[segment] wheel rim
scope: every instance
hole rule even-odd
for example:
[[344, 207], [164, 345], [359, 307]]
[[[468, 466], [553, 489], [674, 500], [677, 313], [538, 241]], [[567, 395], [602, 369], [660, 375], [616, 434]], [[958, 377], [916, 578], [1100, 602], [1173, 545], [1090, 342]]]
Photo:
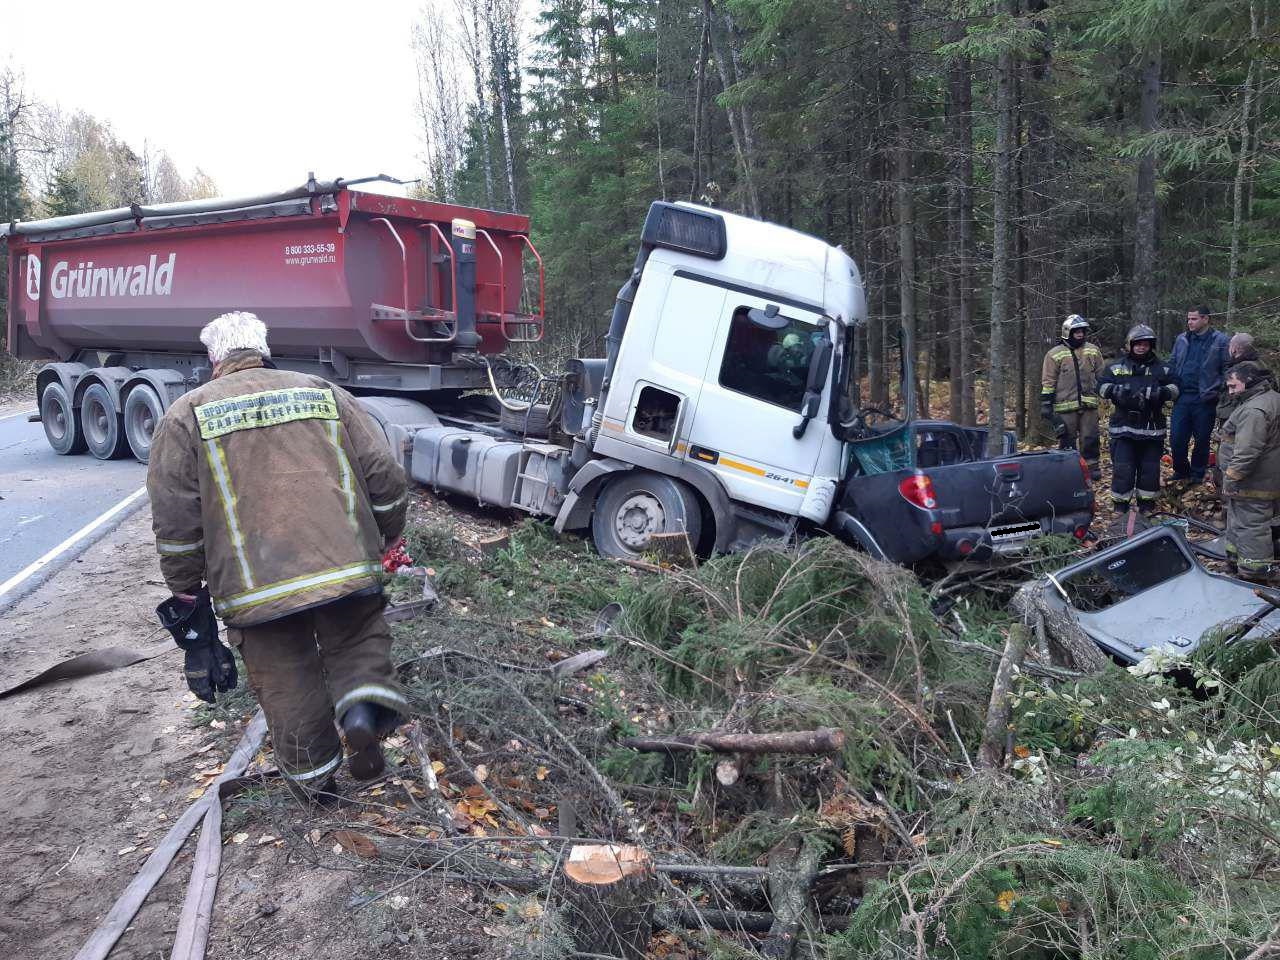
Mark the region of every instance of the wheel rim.
[[45, 427], [51, 439], [57, 441], [62, 441], [67, 435], [69, 429], [67, 411], [65, 406], [58, 397], [50, 397], [48, 402], [49, 408], [48, 414], [44, 419]]
[[93, 398], [84, 403], [84, 429], [91, 443], [98, 447], [105, 446], [109, 432], [109, 412], [99, 400]]
[[615, 514], [614, 527], [619, 540], [627, 547], [634, 550], [642, 548], [648, 544], [653, 534], [660, 532], [665, 528], [665, 513], [659, 500], [652, 493], [642, 492], [630, 495], [619, 507]]
[[156, 422], [155, 414], [149, 403], [141, 401], [131, 406], [129, 413], [129, 431], [130, 439], [149, 449], [154, 433]]

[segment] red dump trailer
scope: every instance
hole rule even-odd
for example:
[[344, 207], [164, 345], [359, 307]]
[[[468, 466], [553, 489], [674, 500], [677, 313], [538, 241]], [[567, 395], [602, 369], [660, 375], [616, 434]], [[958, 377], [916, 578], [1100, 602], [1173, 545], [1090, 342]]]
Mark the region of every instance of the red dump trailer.
[[541, 340], [544, 319], [542, 266], [525, 216], [362, 192], [356, 182], [311, 180], [298, 189], [254, 197], [131, 207], [0, 227], [9, 244], [9, 349], [20, 358], [51, 361], [38, 374], [41, 411], [51, 443], [61, 453], [86, 445], [99, 457], [133, 453], [145, 460], [154, 423], [176, 396], [208, 376], [206, 359], [197, 337], [202, 326], [224, 311], [249, 310], [260, 316], [270, 329], [273, 358], [279, 367], [317, 374], [357, 392], [410, 395], [487, 387], [486, 357], [503, 352], [510, 343]]

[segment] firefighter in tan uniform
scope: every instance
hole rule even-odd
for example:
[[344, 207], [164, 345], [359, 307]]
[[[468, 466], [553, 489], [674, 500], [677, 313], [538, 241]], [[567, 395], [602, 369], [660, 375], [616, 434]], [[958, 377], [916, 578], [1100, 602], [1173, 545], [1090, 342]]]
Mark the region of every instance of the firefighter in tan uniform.
[[1078, 449], [1088, 465], [1091, 479], [1098, 480], [1100, 455], [1098, 378], [1105, 363], [1102, 353], [1097, 346], [1086, 341], [1090, 326], [1082, 316], [1073, 314], [1062, 324], [1060, 341], [1046, 353], [1042, 368], [1041, 414], [1053, 426], [1061, 449]]
[[269, 724], [277, 762], [296, 797], [312, 799], [329, 790], [344, 753], [335, 722], [340, 723], [349, 749], [351, 774], [362, 780], [377, 776], [385, 765], [379, 742], [408, 708], [393, 678], [389, 631], [382, 614], [381, 555], [403, 532], [407, 498], [404, 472], [366, 414], [350, 395], [320, 378], [267, 367], [266, 327], [251, 313], [231, 313], [217, 318], [200, 332], [213, 366], [213, 380], [175, 400], [155, 431], [147, 478], [162, 573], [174, 597], [157, 611], [187, 654], [188, 683], [204, 699], [235, 683], [233, 660], [218, 641], [210, 605], [228, 627], [228, 639], [239, 649]]
[[1223, 428], [1218, 461], [1223, 471], [1223, 492], [1226, 499], [1228, 552], [1242, 578], [1264, 583], [1273, 581], [1276, 573], [1273, 525], [1280, 522], [1280, 394], [1273, 389], [1270, 373], [1256, 362], [1246, 361], [1234, 365], [1226, 375], [1226, 386], [1235, 405]]

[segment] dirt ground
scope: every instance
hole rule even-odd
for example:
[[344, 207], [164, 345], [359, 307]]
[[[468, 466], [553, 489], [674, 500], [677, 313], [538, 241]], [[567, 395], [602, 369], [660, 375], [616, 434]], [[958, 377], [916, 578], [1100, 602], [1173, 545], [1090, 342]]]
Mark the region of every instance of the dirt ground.
[[[243, 698], [243, 712], [220, 721], [185, 690], [180, 655], [154, 622], [154, 607], [166, 594], [153, 557], [149, 512], [142, 509], [0, 619], [0, 690], [79, 653], [114, 645], [160, 653], [150, 660], [98, 676], [59, 682], [0, 700], [0, 814], [6, 827], [0, 834], [0, 958], [19, 960], [74, 955], [158, 842], [233, 749], [253, 705]], [[318, 958], [499, 956], [496, 928], [483, 929], [492, 907], [470, 891], [445, 887], [438, 878], [408, 882], [389, 873], [371, 875], [349, 856], [336, 854], [330, 832], [343, 818], [342, 810], [320, 820], [291, 805], [277, 783], [248, 793], [226, 804], [224, 860], [209, 948], [211, 960], [279, 955], [283, 943], [289, 955]], [[111, 955], [112, 960], [168, 958], [189, 874], [194, 834]]]

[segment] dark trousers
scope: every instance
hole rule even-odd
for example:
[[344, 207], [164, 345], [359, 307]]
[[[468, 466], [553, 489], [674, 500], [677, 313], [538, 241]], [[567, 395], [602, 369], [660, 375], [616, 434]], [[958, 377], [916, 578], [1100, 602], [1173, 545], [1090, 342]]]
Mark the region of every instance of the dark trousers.
[[1163, 437], [1137, 437], [1120, 435], [1111, 437], [1112, 479], [1112, 503], [1119, 509], [1126, 509], [1136, 496], [1139, 509], [1144, 512], [1153, 509], [1160, 490], [1160, 460], [1163, 449]]
[[[1175, 403], [1172, 410], [1170, 441], [1174, 479], [1189, 479], [1199, 482], [1203, 481], [1207, 469], [1211, 436], [1215, 422], [1216, 404], [1197, 401]], [[1188, 461], [1188, 447], [1191, 446], [1191, 455]]]
[[1092, 478], [1096, 480], [1099, 474], [1100, 440], [1098, 411], [1094, 409], [1085, 409], [1078, 412], [1057, 414], [1066, 426], [1066, 434], [1060, 440], [1059, 449], [1078, 449], [1085, 460]]
[[250, 683], [266, 715], [278, 767], [298, 788], [311, 789], [323, 786], [342, 760], [342, 747], [335, 724], [350, 706], [365, 701], [387, 708], [386, 717], [407, 711], [407, 702], [396, 684], [390, 654], [391, 636], [383, 614], [383, 598], [379, 595], [344, 598], [261, 625], [228, 629], [228, 637], [239, 649], [248, 671]]

